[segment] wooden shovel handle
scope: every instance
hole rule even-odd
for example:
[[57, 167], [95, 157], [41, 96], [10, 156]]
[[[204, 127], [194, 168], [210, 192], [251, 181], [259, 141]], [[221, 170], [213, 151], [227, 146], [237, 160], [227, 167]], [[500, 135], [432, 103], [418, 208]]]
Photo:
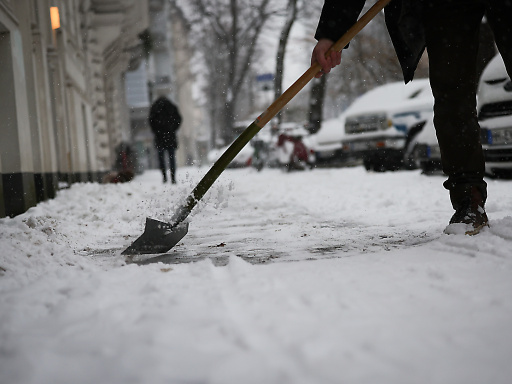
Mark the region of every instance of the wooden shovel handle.
[[[215, 181], [247, 143], [296, 95], [304, 86], [310, 82], [321, 69], [319, 63], [314, 63], [307, 71], [278, 98], [250, 125], [245, 129], [215, 163], [194, 189], [185, 202], [174, 215], [171, 221], [171, 226], [176, 226], [182, 222], [187, 217], [198, 202], [204, 195]], [[326, 55], [334, 51], [340, 52], [391, 0], [379, 0], [335, 43], [331, 46]]]

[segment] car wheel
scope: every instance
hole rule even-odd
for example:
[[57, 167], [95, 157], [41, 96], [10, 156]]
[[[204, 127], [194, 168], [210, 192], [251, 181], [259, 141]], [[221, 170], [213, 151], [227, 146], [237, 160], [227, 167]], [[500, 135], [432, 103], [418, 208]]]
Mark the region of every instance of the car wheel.
[[363, 161], [364, 166], [367, 172], [368, 171], [369, 171], [373, 169], [373, 165], [371, 161], [370, 160], [365, 158]]
[[376, 162], [373, 166], [373, 170], [376, 172], [386, 172], [387, 168], [385, 164], [380, 162]]

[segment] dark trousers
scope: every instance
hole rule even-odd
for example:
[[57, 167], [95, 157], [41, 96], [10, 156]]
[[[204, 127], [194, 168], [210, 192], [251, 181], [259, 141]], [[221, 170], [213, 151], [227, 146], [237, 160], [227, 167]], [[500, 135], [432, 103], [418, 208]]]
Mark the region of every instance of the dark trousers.
[[167, 179], [166, 170], [165, 153], [167, 150], [169, 157], [169, 161], [171, 180], [173, 182], [175, 182], [176, 169], [175, 152], [175, 148], [167, 147], [161, 147], [157, 146], [156, 148], [158, 153], [158, 157], [159, 165], [161, 171], [165, 182]]
[[426, 8], [425, 13], [425, 24], [430, 72], [430, 82], [435, 100], [434, 109], [434, 123], [441, 151], [443, 170], [449, 177], [444, 185], [450, 192], [452, 203], [456, 210], [459, 201], [464, 198], [473, 185], [482, 193], [484, 201], [487, 195], [484, 177], [485, 166], [476, 111], [476, 94], [478, 83], [476, 63], [479, 41], [479, 30], [484, 14], [494, 34], [497, 46], [505, 61], [509, 75], [512, 74], [512, 0], [424, 0]]

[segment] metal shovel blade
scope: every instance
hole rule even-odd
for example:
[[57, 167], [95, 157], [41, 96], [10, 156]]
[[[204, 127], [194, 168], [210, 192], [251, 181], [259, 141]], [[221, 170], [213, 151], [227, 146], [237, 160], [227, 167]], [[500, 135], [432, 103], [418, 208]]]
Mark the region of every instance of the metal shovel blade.
[[142, 235], [133, 242], [132, 245], [122, 252], [123, 255], [148, 254], [154, 254], [165, 253], [173, 247], [187, 234], [189, 225], [188, 222], [183, 222], [178, 225], [174, 226], [170, 224], [153, 219], [147, 217], [146, 222], [145, 229]]

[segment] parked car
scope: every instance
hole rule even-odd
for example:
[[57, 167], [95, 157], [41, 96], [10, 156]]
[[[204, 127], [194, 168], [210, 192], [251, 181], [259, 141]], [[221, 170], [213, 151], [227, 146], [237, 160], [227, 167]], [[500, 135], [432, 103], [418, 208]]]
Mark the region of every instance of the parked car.
[[335, 118], [323, 121], [320, 130], [312, 136], [313, 144], [312, 144], [315, 154], [316, 162], [316, 166], [321, 167], [325, 167], [344, 166], [356, 164], [362, 164], [362, 159], [351, 158], [349, 152], [343, 150], [343, 141], [345, 137], [345, 114], [343, 113]]
[[512, 82], [507, 73], [502, 57], [499, 53], [489, 63], [484, 70], [479, 83], [478, 96], [478, 116], [481, 129], [481, 136], [486, 164], [486, 172], [489, 176], [496, 177], [506, 177], [508, 178], [512, 176]]
[[378, 171], [395, 170], [403, 168], [408, 161], [404, 162], [407, 144], [413, 139], [409, 135], [417, 134], [421, 130], [421, 126], [433, 115], [433, 98], [428, 79], [419, 79], [406, 84], [402, 82], [389, 83], [378, 87], [366, 93], [354, 102], [345, 112], [345, 135], [342, 141], [342, 150], [345, 158], [362, 159], [366, 169]]
[[421, 169], [423, 174], [429, 175], [438, 173], [442, 173], [441, 154], [434, 127], [433, 118], [429, 118], [425, 123], [420, 132], [411, 140], [406, 149], [405, 158], [411, 160], [414, 165], [410, 168], [417, 168]]

